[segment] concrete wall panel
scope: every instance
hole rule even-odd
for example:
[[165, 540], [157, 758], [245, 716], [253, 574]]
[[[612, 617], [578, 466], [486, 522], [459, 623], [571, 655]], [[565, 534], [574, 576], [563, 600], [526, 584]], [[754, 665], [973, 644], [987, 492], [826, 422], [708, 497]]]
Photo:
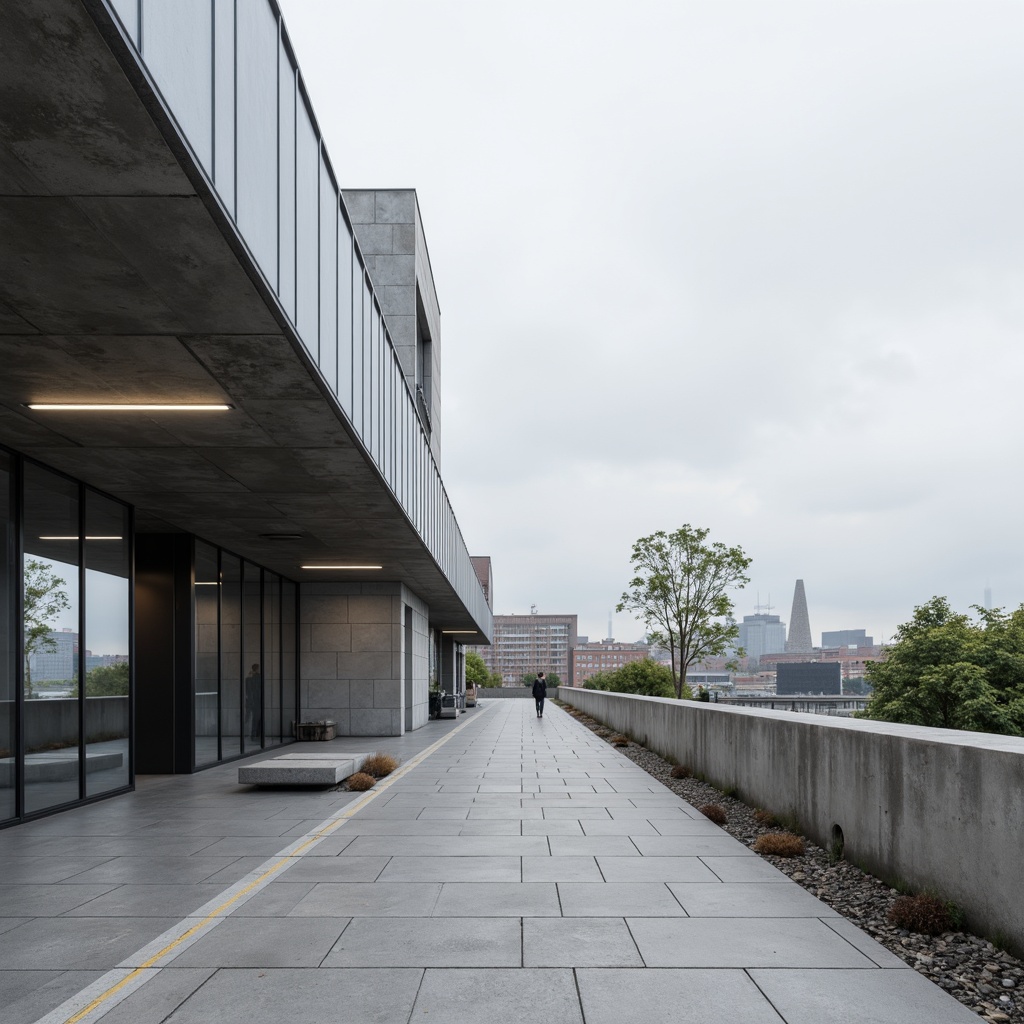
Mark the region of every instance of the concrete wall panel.
[[904, 880], [916, 889], [932, 888], [964, 908], [970, 927], [1024, 951], [1024, 800], [1024, 740], [1019, 738], [855, 720], [562, 688], [561, 698], [660, 754], [689, 765], [719, 787], [736, 787], [745, 802], [797, 818], [807, 836], [828, 849], [835, 825], [842, 829], [846, 859], [888, 881]]

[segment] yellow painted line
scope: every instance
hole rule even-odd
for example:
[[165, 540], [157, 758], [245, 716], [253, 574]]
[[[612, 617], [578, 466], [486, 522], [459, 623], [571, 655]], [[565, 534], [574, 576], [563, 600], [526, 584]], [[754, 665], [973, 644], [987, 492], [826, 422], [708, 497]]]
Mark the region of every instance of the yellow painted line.
[[78, 1024], [118, 993], [182, 944], [218, 918], [224, 916], [225, 911], [254, 889], [266, 883], [272, 875], [289, 866], [306, 851], [338, 828], [396, 782], [418, 766], [465, 727], [476, 720], [475, 716], [459, 725], [445, 736], [426, 748], [376, 785], [363, 796], [340, 812], [293, 851], [276, 862], [259, 876], [218, 906], [185, 932], [167, 944], [122, 979], [105, 990], [80, 1011], [65, 1019], [65, 1024]]

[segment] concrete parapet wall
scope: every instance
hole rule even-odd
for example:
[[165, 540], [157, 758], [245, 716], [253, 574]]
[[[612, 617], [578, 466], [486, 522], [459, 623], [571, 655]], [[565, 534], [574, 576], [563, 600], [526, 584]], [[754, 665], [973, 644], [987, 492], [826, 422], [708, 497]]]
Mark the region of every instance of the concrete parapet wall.
[[[530, 687], [515, 686], [517, 687], [478, 687], [478, 699], [510, 699], [532, 698], [532, 692]], [[559, 687], [548, 687], [547, 694], [549, 699], [559, 697]]]
[[998, 937], [1019, 952], [1024, 945], [1024, 740], [1012, 737], [635, 696], [582, 689], [561, 688], [560, 698], [658, 753], [684, 763], [721, 788], [735, 787], [745, 802], [797, 818], [806, 836], [828, 849], [835, 825], [842, 829], [846, 860], [890, 882], [905, 880], [913, 889], [932, 889], [963, 907], [969, 926], [989, 938]]

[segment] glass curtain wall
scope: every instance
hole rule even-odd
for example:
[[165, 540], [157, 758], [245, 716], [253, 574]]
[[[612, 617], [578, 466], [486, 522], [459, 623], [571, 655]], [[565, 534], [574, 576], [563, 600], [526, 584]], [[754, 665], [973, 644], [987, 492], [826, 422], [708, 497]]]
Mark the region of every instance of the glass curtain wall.
[[15, 626], [15, 591], [17, 575], [13, 460], [4, 452], [0, 452], [0, 543], [3, 549], [0, 565], [0, 822], [12, 818], [17, 814], [17, 732], [19, 719], [17, 693], [18, 688], [16, 663], [17, 645]]
[[292, 741], [297, 702], [296, 583], [197, 539], [195, 549], [195, 587], [194, 594], [196, 653], [194, 687], [196, 732], [194, 766], [198, 768]]
[[[129, 507], [57, 473], [0, 451], [0, 539], [5, 549], [0, 581], [0, 821], [38, 813], [131, 786], [131, 748], [132, 527]], [[18, 544], [19, 496], [21, 549]]]
[[[351, 425], [434, 557], [477, 621], [489, 624], [491, 617], [430, 450], [428, 432], [417, 411], [416, 396], [401, 367], [351, 228], [323, 137], [318, 126], [277, 5], [270, 0], [110, 0], [137, 55], [150, 72], [174, 122], [280, 304]], [[391, 441], [403, 457], [404, 478], [392, 467]]]

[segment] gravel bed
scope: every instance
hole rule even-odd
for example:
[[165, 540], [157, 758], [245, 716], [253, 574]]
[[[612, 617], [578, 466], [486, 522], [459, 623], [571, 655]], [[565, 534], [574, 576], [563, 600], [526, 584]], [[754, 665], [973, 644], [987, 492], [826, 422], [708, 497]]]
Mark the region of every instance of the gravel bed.
[[[1024, 963], [986, 940], [965, 932], [948, 932], [934, 937], [900, 929], [888, 922], [888, 911], [901, 893], [842, 859], [832, 865], [828, 852], [805, 838], [806, 854], [793, 858], [761, 855], [818, 898], [872, 936], [877, 941], [986, 1020], [1024, 1024]], [[696, 808], [715, 803], [724, 809], [728, 819], [723, 830], [750, 847], [761, 834], [784, 831], [783, 826], [759, 823], [751, 807], [696, 778], [672, 779], [672, 764], [631, 740], [626, 746], [616, 745], [616, 749]], [[562, 704], [579, 721], [605, 740], [617, 734], [600, 723]]]

